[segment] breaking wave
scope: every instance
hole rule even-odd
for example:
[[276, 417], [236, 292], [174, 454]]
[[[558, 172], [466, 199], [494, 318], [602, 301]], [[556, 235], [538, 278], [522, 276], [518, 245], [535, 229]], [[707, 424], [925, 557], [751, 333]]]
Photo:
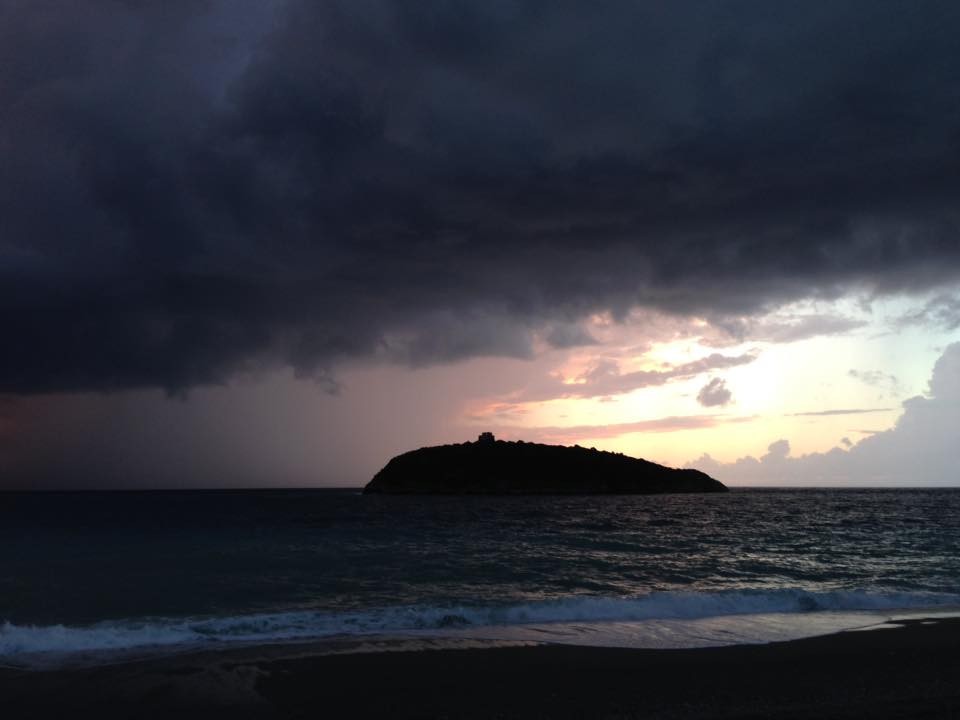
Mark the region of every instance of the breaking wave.
[[349, 636], [458, 631], [495, 626], [515, 626], [570, 622], [591, 623], [694, 619], [753, 614], [904, 610], [960, 606], [960, 595], [941, 593], [876, 592], [856, 591], [810, 592], [794, 588], [768, 591], [667, 592], [628, 597], [580, 596], [493, 607], [450, 606], [446, 607], [407, 606], [348, 612], [301, 611], [198, 618], [152, 618], [106, 621], [84, 626], [52, 625], [16, 625], [5, 621], [0, 627], [0, 658], [11, 660], [18, 656], [52, 653], [65, 654], [110, 651], [160, 650], [178, 647], [230, 643], [255, 644]]

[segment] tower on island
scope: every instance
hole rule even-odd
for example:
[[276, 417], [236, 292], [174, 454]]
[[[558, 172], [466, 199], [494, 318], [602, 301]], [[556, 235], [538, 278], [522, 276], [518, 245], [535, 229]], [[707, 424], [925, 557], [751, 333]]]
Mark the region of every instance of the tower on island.
[[491, 444], [495, 442], [495, 438], [493, 432], [482, 432], [479, 436], [477, 442], [483, 444]]

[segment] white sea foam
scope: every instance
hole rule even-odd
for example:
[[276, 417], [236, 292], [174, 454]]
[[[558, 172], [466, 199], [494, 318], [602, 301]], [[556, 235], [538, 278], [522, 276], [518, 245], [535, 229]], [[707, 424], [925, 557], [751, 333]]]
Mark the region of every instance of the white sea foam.
[[[0, 627], [0, 657], [8, 661], [49, 653], [65, 654], [139, 650], [143, 651], [228, 643], [265, 643], [325, 638], [334, 636], [431, 634], [521, 637], [583, 642], [592, 635], [597, 644], [643, 645], [626, 637], [644, 624], [642, 631], [662, 639], [650, 646], [691, 646], [689, 636], [711, 641], [712, 635], [702, 635], [702, 628], [717, 628], [718, 637], [728, 634], [734, 643], [764, 640], [763, 631], [775, 630], [767, 639], [778, 639], [778, 628], [797, 625], [782, 615], [805, 615], [804, 627], [820, 627], [828, 631], [852, 625], [848, 618], [840, 619], [839, 614], [960, 606], [960, 594], [847, 591], [819, 592], [784, 589], [769, 591], [737, 591], [698, 593], [655, 593], [631, 597], [578, 596], [495, 607], [452, 606], [448, 607], [407, 606], [338, 613], [303, 611], [200, 618], [159, 618], [107, 621], [85, 626], [45, 625], [17, 625], [5, 621]], [[760, 623], [725, 619], [747, 616], [774, 618]], [[607, 633], [584, 632], [582, 626], [598, 627], [607, 625]], [[743, 627], [768, 629], [744, 632]], [[833, 617], [818, 621], [809, 616]]]

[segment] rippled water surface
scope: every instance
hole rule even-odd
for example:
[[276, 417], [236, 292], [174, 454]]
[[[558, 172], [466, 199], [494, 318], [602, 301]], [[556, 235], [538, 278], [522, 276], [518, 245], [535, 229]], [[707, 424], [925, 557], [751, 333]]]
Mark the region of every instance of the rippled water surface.
[[119, 620], [143, 623], [153, 617], [187, 632], [244, 634], [266, 624], [319, 632], [525, 621], [707, 616], [741, 612], [791, 612], [954, 603], [960, 592], [960, 490], [735, 490], [727, 494], [639, 496], [501, 498], [426, 498], [362, 496], [355, 491], [311, 491], [25, 494], [0, 494], [0, 617], [9, 641], [18, 627], [81, 626]]
[[745, 490], [713, 495], [504, 498], [423, 498], [362, 496], [350, 491], [3, 495], [0, 511], [0, 618], [17, 621], [88, 620], [143, 614], [213, 613], [302, 607], [332, 609], [416, 603], [443, 604], [492, 603], [575, 595], [619, 595], [666, 591], [801, 588], [813, 591], [856, 589], [956, 592], [960, 575], [960, 492], [884, 490]]

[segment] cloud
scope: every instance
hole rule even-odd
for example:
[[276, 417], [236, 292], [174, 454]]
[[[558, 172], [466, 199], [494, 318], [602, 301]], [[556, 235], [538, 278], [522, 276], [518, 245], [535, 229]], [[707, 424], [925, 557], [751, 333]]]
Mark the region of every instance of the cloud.
[[634, 422], [599, 425], [526, 427], [516, 426], [493, 427], [497, 435], [507, 439], [521, 439], [529, 441], [564, 444], [570, 444], [591, 440], [615, 438], [632, 433], [665, 433], [710, 428], [729, 423], [746, 422], [755, 418], [749, 417], [735, 417], [712, 415], [695, 415], [693, 416], [674, 416]]
[[852, 369], [848, 371], [848, 375], [870, 386], [876, 387], [894, 396], [899, 395], [904, 391], [896, 375], [876, 370], [867, 370], [863, 371]]
[[895, 324], [900, 328], [918, 324], [940, 328], [946, 330], [955, 330], [960, 327], [960, 297], [948, 294], [939, 294], [925, 303], [922, 308], [905, 314], [898, 318]]
[[[761, 1], [656, 4], [609, 2], [602, 10], [571, 2], [419, 4], [396, 0], [68, 4], [41, 1], [0, 6], [0, 218], [0, 325], [4, 330], [0, 391], [14, 394], [160, 387], [171, 391], [223, 383], [238, 373], [283, 365], [327, 381], [342, 364], [369, 358], [417, 366], [485, 355], [527, 356], [545, 329], [602, 311], [623, 319], [635, 306], [682, 314], [748, 317], [803, 297], [834, 298], [855, 287], [878, 293], [935, 288], [960, 279], [955, 118], [960, 110], [953, 71], [959, 61], [960, 6], [933, 0], [904, 12], [900, 3], [850, 0], [824, 8], [802, 3], [774, 7]], [[754, 330], [780, 339], [814, 330], [810, 327]], [[557, 330], [547, 342], [580, 342]]]
[[622, 373], [618, 361], [607, 358], [599, 358], [572, 382], [565, 382], [562, 378], [554, 376], [543, 378], [510, 397], [513, 402], [533, 402], [564, 398], [581, 398], [604, 397], [628, 393], [638, 389], [663, 385], [675, 380], [688, 379], [714, 370], [746, 365], [756, 360], [757, 355], [751, 352], [738, 355], [726, 355], [714, 353], [694, 361], [666, 367], [661, 370], [642, 370]]
[[597, 345], [597, 340], [585, 329], [581, 325], [574, 323], [559, 323], [551, 328], [545, 339], [550, 346], [557, 349], [566, 349], [593, 345]]
[[784, 439], [780, 439], [769, 445], [767, 454], [761, 458], [761, 462], [772, 462], [781, 461], [788, 457], [790, 452], [790, 445], [788, 440]]
[[730, 403], [732, 399], [732, 393], [727, 387], [724, 380], [720, 378], [713, 378], [697, 393], [697, 401], [705, 407], [711, 407], [724, 406]]
[[881, 432], [873, 432], [852, 447], [848, 437], [840, 441], [846, 449], [836, 448], [827, 452], [790, 457], [788, 440], [779, 440], [771, 445], [768, 453], [759, 459], [747, 456], [732, 463], [721, 463], [706, 455], [689, 464], [732, 484], [804, 484], [955, 485], [957, 480], [956, 428], [960, 418], [960, 342], [947, 347], [933, 368], [928, 395], [910, 398], [903, 403], [903, 412], [893, 429]]
[[787, 416], [794, 417], [807, 417], [828, 416], [858, 414], [866, 414], [880, 412], [889, 412], [895, 408], [855, 408], [853, 409], [831, 409], [816, 411], [811, 411], [795, 413], [791, 413]]
[[763, 317], [711, 317], [710, 321], [713, 326], [721, 330], [726, 336], [721, 338], [707, 338], [717, 344], [751, 341], [778, 343], [790, 343], [817, 337], [844, 334], [867, 325], [865, 321], [836, 315], [818, 314], [790, 314], [785, 316]]

